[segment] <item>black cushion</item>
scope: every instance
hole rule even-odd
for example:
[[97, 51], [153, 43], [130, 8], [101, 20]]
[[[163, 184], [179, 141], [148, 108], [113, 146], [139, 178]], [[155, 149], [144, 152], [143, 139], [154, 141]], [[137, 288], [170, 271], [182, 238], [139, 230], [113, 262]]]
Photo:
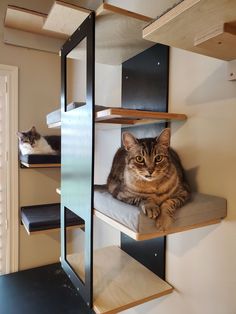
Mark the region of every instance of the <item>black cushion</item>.
[[[29, 206], [21, 207], [21, 218], [24, 225], [29, 232], [37, 231], [49, 229], [60, 228], [60, 203], [55, 203], [53, 204], [49, 204]], [[84, 224], [84, 220], [76, 215], [70, 211], [66, 211], [66, 225], [69, 226], [79, 225]]]
[[20, 155], [20, 161], [21, 161], [28, 164], [51, 164], [56, 163], [60, 164], [61, 162], [61, 155], [57, 154], [56, 155], [46, 154], [30, 154], [28, 155]]

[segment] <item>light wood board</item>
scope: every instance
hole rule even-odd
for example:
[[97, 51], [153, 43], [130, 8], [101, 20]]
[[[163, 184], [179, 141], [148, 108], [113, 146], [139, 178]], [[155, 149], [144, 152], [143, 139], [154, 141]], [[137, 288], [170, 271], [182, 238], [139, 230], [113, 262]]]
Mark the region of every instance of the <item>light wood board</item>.
[[7, 44], [20, 47], [26, 47], [31, 49], [53, 53], [58, 54], [58, 52], [61, 48], [65, 40], [61, 39], [55, 38], [39, 34], [31, 33], [27, 31], [24, 31], [16, 29], [5, 27], [4, 30], [4, 36], [3, 40], [5, 44]]
[[[156, 298], [163, 296], [172, 292], [173, 288], [167, 283], [161, 279], [126, 253], [117, 247], [113, 246], [101, 249], [94, 252], [94, 276], [93, 280], [94, 296], [93, 300], [94, 304], [93, 308], [95, 312], [99, 314], [104, 313], [108, 314], [117, 313]], [[79, 276], [84, 280], [84, 267], [83, 263], [84, 259], [82, 254], [75, 254], [73, 255], [68, 255], [67, 260]]]
[[[24, 223], [22, 220], [22, 223], [28, 235], [33, 236], [31, 235], [46, 234], [60, 231], [62, 229], [60, 228], [55, 228], [47, 229], [36, 231], [29, 231], [27, 227]], [[80, 229], [84, 227], [84, 225], [77, 225], [73, 226], [70, 226], [65, 229], [69, 230], [73, 230], [79, 228], [80, 228]]]
[[[116, 124], [127, 125], [135, 125], [144, 124], [159, 123], [169, 121], [183, 121], [187, 119], [187, 116], [184, 114], [176, 113], [158, 112], [139, 110], [120, 108], [114, 107], [110, 108], [96, 112], [95, 117], [95, 122], [98, 123]], [[54, 127], [61, 127], [61, 122], [59, 121], [49, 125], [47, 126], [51, 128]]]
[[[148, 40], [191, 51], [225, 60], [235, 59], [236, 55], [232, 55], [232, 51], [226, 48], [228, 40], [222, 39], [222, 44], [212, 41], [210, 45], [195, 45], [196, 40], [201, 37], [210, 32], [211, 29], [219, 26], [219, 24], [230, 23], [236, 22], [236, 0], [185, 0], [174, 8], [159, 18], [148, 26], [143, 29], [143, 37]], [[236, 44], [236, 40], [233, 35], [230, 40], [232, 49]]]
[[198, 228], [203, 227], [214, 224], [217, 224], [221, 222], [223, 218], [219, 218], [208, 220], [204, 222], [195, 224], [194, 222], [190, 225], [184, 225], [177, 227], [164, 231], [158, 231], [154, 233], [139, 233], [132, 230], [115, 220], [109, 217], [95, 209], [94, 210], [94, 215], [108, 224], [132, 238], [137, 241], [149, 240], [150, 239], [161, 237], [171, 234], [181, 232]]
[[25, 162], [22, 162], [21, 160], [21, 164], [26, 167], [29, 168], [60, 168], [61, 166], [62, 165], [58, 163], [46, 164], [29, 164]]
[[47, 30], [43, 29], [43, 26], [47, 18], [47, 15], [42, 13], [26, 9], [16, 6], [8, 5], [5, 17], [5, 22], [4, 24], [6, 27], [20, 30], [38, 34], [56, 38], [66, 38], [65, 35], [59, 32]]
[[113, 107], [115, 108], [111, 108], [103, 110], [97, 112], [96, 115], [95, 121], [97, 122], [108, 123], [131, 124], [143, 124], [160, 122], [174, 120], [179, 120], [179, 121], [188, 119], [186, 118], [188, 117], [184, 114], [173, 113], [161, 112], [157, 112], [138, 110], [129, 109], [121, 108], [117, 108]]
[[58, 32], [65, 35], [63, 36], [66, 38], [72, 34], [82, 23], [88, 16], [91, 12], [91, 11], [77, 6], [60, 1], [55, 1], [51, 9], [43, 26], [43, 30]]

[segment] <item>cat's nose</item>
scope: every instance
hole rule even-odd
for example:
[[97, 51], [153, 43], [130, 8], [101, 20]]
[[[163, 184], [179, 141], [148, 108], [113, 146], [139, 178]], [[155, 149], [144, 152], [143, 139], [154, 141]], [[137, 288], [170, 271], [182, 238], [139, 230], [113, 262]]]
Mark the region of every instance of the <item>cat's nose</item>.
[[150, 174], [151, 176], [154, 171], [154, 169], [150, 168], [152, 169], [148, 169], [149, 174]]

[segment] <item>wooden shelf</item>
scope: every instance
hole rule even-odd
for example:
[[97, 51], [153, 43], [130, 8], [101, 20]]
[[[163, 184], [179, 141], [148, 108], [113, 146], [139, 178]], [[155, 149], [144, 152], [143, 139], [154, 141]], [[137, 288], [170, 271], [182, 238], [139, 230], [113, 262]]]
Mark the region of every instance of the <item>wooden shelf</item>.
[[[96, 314], [108, 313], [110, 314], [119, 312], [124, 310], [171, 293], [173, 289], [170, 285], [161, 279], [126, 253], [117, 247], [113, 246], [101, 249], [94, 252], [94, 277], [93, 281], [94, 293], [94, 310]], [[68, 261], [75, 271], [84, 280], [84, 267], [83, 263], [84, 259], [82, 254], [74, 254], [66, 256]]]
[[176, 211], [173, 223], [167, 230], [163, 231], [158, 230], [156, 226], [155, 221], [144, 215], [138, 207], [129, 205], [114, 198], [107, 192], [105, 190], [100, 192], [95, 190], [94, 201], [94, 215], [108, 224], [131, 237], [135, 240], [146, 240], [159, 237], [166, 235], [180, 232], [198, 228], [214, 224], [220, 223], [222, 219], [226, 217], [227, 213], [227, 203], [225, 199], [220, 197], [197, 193], [192, 193], [192, 200]]
[[181, 227], [170, 228], [169, 230], [163, 231], [159, 231], [150, 233], [146, 233], [136, 232], [130, 229], [124, 225], [113, 219], [107, 216], [95, 209], [94, 211], [94, 215], [116, 229], [127, 235], [131, 238], [137, 241], [149, 240], [152, 239], [180, 232], [186, 231], [203, 227], [211, 225], [220, 223], [222, 221], [223, 217], [221, 218], [213, 219], [200, 223], [194, 223], [194, 221], [191, 225], [179, 226]]
[[[146, 111], [121, 108], [114, 107], [99, 111], [95, 113], [95, 122], [98, 123], [114, 124], [127, 125], [135, 125], [146, 124], [159, 123], [168, 121], [183, 121], [187, 119], [187, 116], [184, 114], [173, 113], [159, 112]], [[55, 121], [54, 123], [48, 124], [49, 128], [62, 126], [60, 121]]]
[[45, 164], [47, 163], [37, 164], [31, 164], [24, 162], [20, 161], [22, 162], [20, 162], [23, 167], [24, 169], [24, 167], [29, 168], [60, 168], [61, 166], [61, 164], [59, 163], [51, 163]]
[[4, 22], [5, 27], [16, 29], [23, 31], [56, 38], [68, 38], [64, 34], [44, 29], [43, 27], [47, 18], [47, 15], [42, 13], [30, 10], [16, 6], [12, 5], [8, 5], [5, 17], [5, 24]]
[[143, 38], [156, 42], [190, 51], [224, 60], [231, 60], [236, 59], [236, 1], [220, 0], [210, 1], [212, 0], [185, 0], [143, 29]]
[[[104, 3], [96, 10], [96, 61], [102, 63], [115, 65], [119, 64], [140, 53], [155, 44], [151, 41], [147, 41], [142, 38], [142, 28], [153, 19], [152, 18], [131, 12], [109, 4]], [[20, 30], [25, 32], [65, 39], [70, 37], [74, 31], [78, 28], [85, 18], [89, 15], [91, 11], [83, 8], [60, 1], [55, 1], [48, 15], [14, 6], [8, 6], [5, 19], [5, 26], [9, 28]], [[8, 36], [7, 43], [14, 44], [22, 46], [23, 44], [16, 40], [13, 33], [11, 41], [11, 35]], [[28, 39], [23, 36], [23, 42], [28, 43], [32, 49], [31, 39]], [[36, 49], [40, 49], [39, 45], [35, 44]], [[59, 44], [55, 42], [55, 48]], [[53, 52], [56, 50], [53, 47]]]
[[[146, 217], [138, 216], [136, 218], [140, 223], [144, 218], [144, 224], [145, 228], [150, 230], [141, 231], [134, 231], [129, 226], [124, 223], [124, 219], [120, 217], [117, 210], [114, 217], [111, 216], [111, 208], [113, 204], [106, 199], [104, 204], [108, 204], [109, 208], [107, 214], [104, 213], [104, 209], [100, 210], [94, 208], [94, 215], [108, 224], [137, 241], [147, 240], [175, 233], [186, 231], [211, 225], [220, 223], [227, 215], [227, 203], [224, 198], [196, 193], [193, 196], [193, 200], [177, 211], [174, 224], [167, 231], [158, 231], [155, 227], [154, 221]], [[57, 193], [61, 195], [61, 189], [57, 188]], [[114, 199], [114, 202], [118, 203], [119, 201]], [[95, 197], [95, 207], [96, 205], [96, 195]], [[125, 205], [122, 201], [120, 205]], [[126, 209], [121, 208], [122, 212]], [[148, 219], [150, 222], [146, 223]], [[144, 229], [142, 226], [140, 229]]]
[[99, 123], [107, 123], [116, 124], [131, 125], [144, 124], [157, 123], [176, 120], [180, 121], [182, 120], [186, 120], [187, 116], [184, 114], [171, 113], [161, 112], [157, 112], [138, 110], [129, 109], [121, 108], [109, 108], [109, 109], [98, 111], [96, 115], [95, 121]]

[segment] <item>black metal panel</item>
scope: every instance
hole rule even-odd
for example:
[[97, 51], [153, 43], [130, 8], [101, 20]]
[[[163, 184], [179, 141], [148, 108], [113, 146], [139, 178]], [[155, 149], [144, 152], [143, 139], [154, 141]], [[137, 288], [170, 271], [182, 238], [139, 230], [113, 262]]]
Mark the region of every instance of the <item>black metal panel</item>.
[[[61, 83], [61, 107], [62, 111], [61, 118], [62, 124], [61, 128], [62, 144], [61, 190], [61, 262], [63, 268], [69, 276], [71, 280], [86, 302], [91, 309], [93, 302], [93, 211], [93, 188], [94, 166], [93, 154], [94, 150], [94, 86], [95, 64], [94, 47], [95, 17], [93, 12], [88, 17], [71, 37], [63, 46], [61, 52]], [[66, 80], [67, 62], [66, 58], [68, 53], [76, 47], [86, 37], [86, 51], [87, 69], [86, 104], [73, 110], [67, 111], [67, 84]], [[65, 212], [66, 208], [73, 212], [85, 221], [85, 250], [84, 254], [85, 268], [85, 282], [82, 281], [74, 271], [66, 259], [66, 247]]]
[[[130, 59], [122, 64], [122, 107], [132, 109], [148, 110], [153, 111], [168, 112], [168, 86], [169, 64], [169, 47], [159, 44], [150, 48], [138, 55]], [[139, 242], [133, 240], [126, 235], [121, 234], [121, 248], [160, 277], [164, 279], [165, 277], [165, 253], [166, 241], [165, 237]], [[122, 131], [129, 131], [139, 138], [146, 137], [152, 137], [157, 136], [166, 125], [165, 123], [161, 124], [155, 124], [143, 126], [139, 126], [130, 128], [123, 128]]]
[[165, 237], [155, 238], [150, 240], [138, 241], [134, 240], [126, 235], [121, 233], [121, 248], [131, 256], [147, 267], [149, 269], [160, 277], [160, 278], [165, 279], [165, 255], [166, 241]]
[[152, 47], [132, 58], [122, 64], [122, 107], [132, 109], [138, 109], [145, 110], [166, 112], [168, 103], [168, 79], [169, 47], [159, 44]]

